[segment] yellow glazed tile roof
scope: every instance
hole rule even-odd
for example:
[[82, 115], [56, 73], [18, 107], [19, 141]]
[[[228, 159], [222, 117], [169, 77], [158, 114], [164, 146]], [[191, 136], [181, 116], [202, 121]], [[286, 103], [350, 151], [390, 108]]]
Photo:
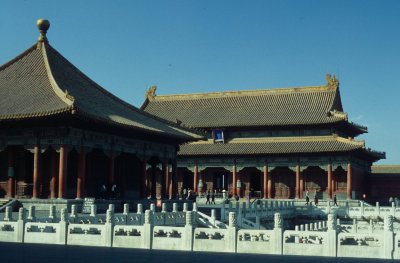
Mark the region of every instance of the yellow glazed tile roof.
[[0, 120], [31, 118], [61, 114], [77, 114], [109, 124], [121, 126], [155, 134], [184, 138], [189, 140], [203, 138], [203, 135], [193, 130], [181, 127], [176, 124], [144, 112], [114, 96], [91, 80], [68, 61], [45, 41], [34, 45], [12, 60], [0, 67]]
[[174, 95], [158, 96], [154, 94], [155, 89], [147, 93], [147, 98], [141, 108], [145, 111], [171, 121], [180, 120], [186, 125], [196, 127], [223, 127], [256, 126], [295, 125], [302, 125], [332, 123], [342, 121], [347, 121], [347, 114], [343, 112], [337, 80], [327, 75], [328, 84], [323, 86], [295, 88], [272, 89], [226, 92], [220, 92]]

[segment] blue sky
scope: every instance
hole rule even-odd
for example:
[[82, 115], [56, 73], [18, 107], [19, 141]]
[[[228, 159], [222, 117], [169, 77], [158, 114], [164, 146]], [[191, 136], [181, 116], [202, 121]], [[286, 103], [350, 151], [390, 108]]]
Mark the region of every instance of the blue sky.
[[351, 121], [368, 126], [370, 132], [357, 138], [366, 140], [366, 147], [386, 152], [387, 158], [377, 164], [400, 164], [399, 115], [398, 101], [400, 97], [398, 78], [400, 67], [400, 1], [315, 1], [221, 0], [99, 1], [62, 1], [2, 0], [0, 8], [0, 64], [5, 63], [35, 43], [39, 35], [36, 26], [37, 18], [47, 18], [52, 23], [48, 33], [50, 44], [87, 75], [107, 90], [138, 107], [143, 103], [146, 89], [153, 84], [158, 86], [157, 94], [168, 94], [309, 86], [326, 84], [325, 73], [335, 74], [339, 79], [343, 105]]

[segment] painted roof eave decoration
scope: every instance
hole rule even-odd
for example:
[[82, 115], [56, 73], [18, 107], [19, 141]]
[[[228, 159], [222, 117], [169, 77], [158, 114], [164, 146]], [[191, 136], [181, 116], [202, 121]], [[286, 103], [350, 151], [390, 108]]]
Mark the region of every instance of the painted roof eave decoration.
[[349, 152], [359, 152], [368, 155], [371, 160], [385, 159], [385, 153], [374, 151], [365, 147], [365, 140], [355, 140], [352, 138], [345, 138], [335, 135], [331, 136], [316, 136], [294, 137], [251, 138], [239, 138], [226, 141], [226, 143], [213, 143], [212, 140], [189, 143], [181, 145], [178, 156], [194, 156], [199, 155], [203, 156], [228, 155], [239, 155], [282, 154], [297, 154], [320, 153]]

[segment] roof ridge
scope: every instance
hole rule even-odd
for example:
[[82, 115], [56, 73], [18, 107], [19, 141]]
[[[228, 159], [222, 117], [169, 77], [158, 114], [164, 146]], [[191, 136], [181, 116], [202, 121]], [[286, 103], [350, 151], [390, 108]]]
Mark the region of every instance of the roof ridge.
[[47, 44], [57, 57], [65, 61], [66, 63], [70, 65], [72, 69], [76, 72], [83, 78], [89, 82], [97, 89], [105, 95], [111, 99], [127, 107], [131, 110], [135, 111], [149, 118], [154, 119], [167, 125], [173, 126], [173, 127], [184, 130], [188, 132], [191, 132], [198, 135], [204, 135], [203, 133], [193, 129], [189, 127], [180, 126], [175, 123], [161, 118], [139, 109], [138, 108], [119, 98], [108, 91], [102, 87], [90, 78], [75, 66], [67, 59], [62, 55], [54, 48], [49, 44]]
[[151, 100], [166, 100], [173, 99], [171, 100], [188, 99], [196, 99], [219, 98], [229, 97], [246, 96], [254, 96], [268, 94], [268, 95], [298, 93], [315, 92], [332, 91], [338, 89], [335, 87], [324, 85], [319, 86], [297, 87], [282, 88], [270, 89], [244, 90], [234, 91], [210, 92], [202, 93], [177, 94], [171, 95], [155, 95]]
[[53, 75], [52, 70], [49, 63], [47, 53], [46, 42], [41, 42], [37, 44], [42, 46], [39, 48], [41, 48], [44, 62], [47, 74], [47, 76], [51, 85], [51, 86], [58, 97], [69, 106], [72, 108], [74, 107], [74, 101], [75, 99], [70, 95], [69, 95], [67, 89], [65, 92], [60, 88], [55, 79]]
[[0, 71], [1, 71], [5, 69], [11, 65], [24, 57], [37, 48], [37, 43], [36, 43], [30, 47], [26, 50], [17, 56], [5, 63], [6, 64], [0, 65]]

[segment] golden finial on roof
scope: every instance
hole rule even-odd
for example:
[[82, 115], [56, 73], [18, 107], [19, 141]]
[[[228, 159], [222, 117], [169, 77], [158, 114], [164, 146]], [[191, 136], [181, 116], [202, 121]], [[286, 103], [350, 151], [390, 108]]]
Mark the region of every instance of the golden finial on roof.
[[37, 22], [37, 26], [40, 32], [40, 35], [38, 39], [38, 42], [48, 42], [46, 35], [47, 31], [48, 30], [50, 26], [50, 22], [48, 20], [44, 19], [39, 19]]
[[326, 78], [328, 83], [326, 85], [327, 87], [336, 88], [339, 86], [339, 82], [336, 78], [334, 74], [332, 78], [331, 75], [332, 74], [326, 74]]
[[151, 86], [153, 87], [149, 87], [149, 88], [146, 92], [146, 98], [150, 100], [154, 99], [156, 95], [155, 92], [157, 88], [156, 86]]

